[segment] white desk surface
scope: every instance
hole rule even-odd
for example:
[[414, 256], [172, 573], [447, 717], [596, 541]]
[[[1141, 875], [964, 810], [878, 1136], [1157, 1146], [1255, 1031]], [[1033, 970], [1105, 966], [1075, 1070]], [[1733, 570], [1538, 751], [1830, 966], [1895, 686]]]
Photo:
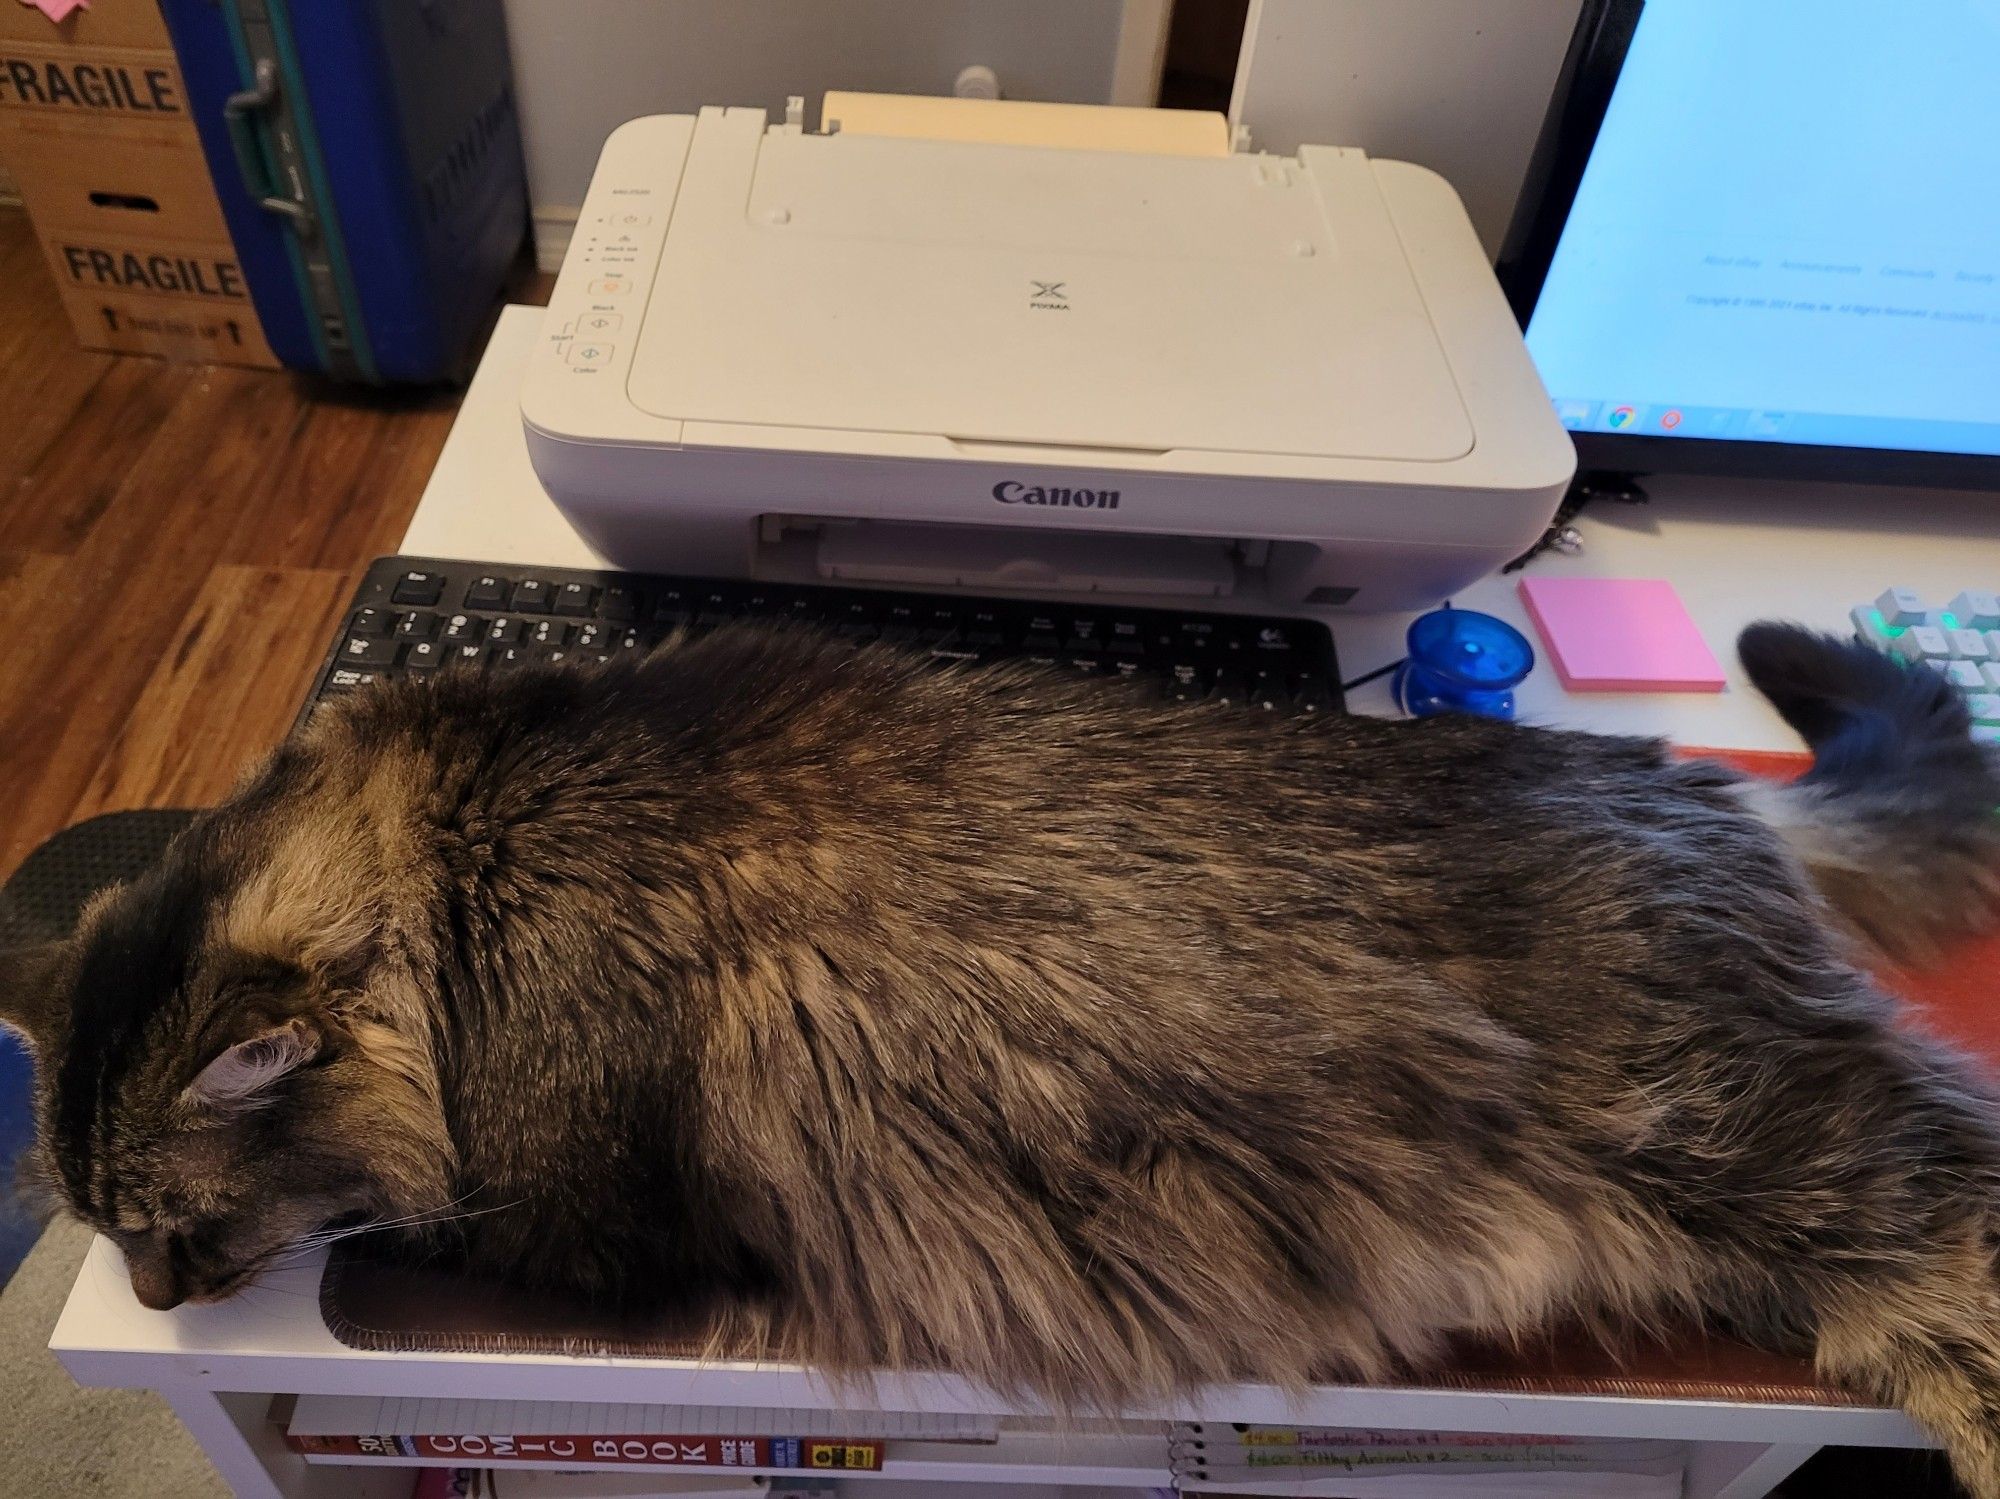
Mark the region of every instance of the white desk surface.
[[[341, 1346], [326, 1330], [316, 1309], [320, 1262], [310, 1261], [220, 1305], [152, 1312], [137, 1305], [115, 1249], [100, 1239], [87, 1258], [51, 1341], [71, 1373], [87, 1384], [337, 1393], [437, 1393], [499, 1398], [546, 1396], [557, 1378], [565, 1398], [849, 1408], [866, 1402], [903, 1410], [1000, 1411], [1010, 1403], [952, 1376], [885, 1377], [865, 1400], [798, 1368], [649, 1360], [366, 1353]], [[1719, 656], [1747, 621], [1775, 613], [1842, 630], [1847, 607], [1894, 583], [1912, 585], [1941, 602], [1963, 587], [2000, 587], [2000, 496], [1659, 480], [1654, 505], [1635, 511], [1607, 507], [1584, 521], [1585, 554], [1538, 561], [1543, 572], [1672, 578]], [[1921, 1441], [1901, 1414], [1882, 1410], [1331, 1388], [1297, 1399], [1264, 1387], [1220, 1387], [1175, 1413], [1236, 1420], [1300, 1420], [1469, 1429], [1676, 1437], [1708, 1442], [1910, 1444]], [[529, 565], [599, 565], [541, 491], [528, 463], [514, 391], [540, 310], [514, 307], [505, 312], [403, 543], [405, 553]], [[1610, 730], [1667, 734], [1686, 743], [1747, 748], [1796, 746], [1783, 727], [1736, 678], [1722, 695], [1567, 695], [1541, 666], [1521, 691], [1524, 717]], [[1330, 617], [1349, 678], [1398, 656], [1405, 619]], [[1489, 579], [1456, 601], [1502, 615], [1527, 629], [1510, 580]], [[1380, 688], [1356, 694], [1356, 707], [1388, 711]]]

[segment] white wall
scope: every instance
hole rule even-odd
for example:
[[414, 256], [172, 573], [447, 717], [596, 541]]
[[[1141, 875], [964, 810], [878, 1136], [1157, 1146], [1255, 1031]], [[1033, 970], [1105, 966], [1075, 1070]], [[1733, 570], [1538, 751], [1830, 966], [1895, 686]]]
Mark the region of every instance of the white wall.
[[809, 122], [818, 120], [818, 96], [828, 88], [948, 94], [959, 69], [976, 62], [995, 68], [1007, 97], [1096, 104], [1111, 101], [1123, 9], [1122, 0], [506, 0], [540, 257], [546, 268], [557, 264], [605, 136], [625, 120], [648, 113], [691, 112], [706, 104], [759, 105], [778, 119], [788, 94], [806, 95]]
[[1360, 147], [1373, 156], [1417, 162], [1441, 173], [1457, 188], [1489, 254], [1500, 248], [1580, 10], [1582, 0], [1253, 0], [1231, 114], [1251, 130], [1253, 147], [1287, 153], [1304, 143]]

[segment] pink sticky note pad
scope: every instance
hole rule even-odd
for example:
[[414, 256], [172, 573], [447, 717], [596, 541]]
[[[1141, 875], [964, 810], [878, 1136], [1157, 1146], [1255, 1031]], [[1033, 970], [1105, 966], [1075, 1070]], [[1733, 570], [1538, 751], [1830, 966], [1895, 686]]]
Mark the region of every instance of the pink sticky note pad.
[[21, 3], [40, 10], [53, 21], [59, 22], [63, 20], [73, 11], [80, 8], [87, 8], [88, 0], [21, 0]]
[[1724, 672], [1670, 583], [1664, 580], [1617, 579], [1539, 576], [1520, 580], [1519, 592], [1564, 685], [1572, 690], [1720, 692], [1725, 684]]

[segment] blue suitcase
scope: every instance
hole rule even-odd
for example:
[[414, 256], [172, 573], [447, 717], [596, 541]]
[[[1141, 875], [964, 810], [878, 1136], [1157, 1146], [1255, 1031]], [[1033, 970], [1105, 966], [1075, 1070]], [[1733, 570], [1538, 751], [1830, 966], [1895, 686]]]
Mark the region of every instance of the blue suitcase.
[[161, 0], [193, 114], [250, 291], [271, 348], [287, 366], [372, 383], [426, 383], [467, 373], [522, 242], [527, 220], [524, 172], [501, 0]]

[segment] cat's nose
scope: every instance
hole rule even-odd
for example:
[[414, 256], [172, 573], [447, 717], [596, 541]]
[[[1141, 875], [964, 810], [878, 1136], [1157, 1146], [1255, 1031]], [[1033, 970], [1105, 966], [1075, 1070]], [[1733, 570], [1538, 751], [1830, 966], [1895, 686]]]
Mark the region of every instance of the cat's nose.
[[158, 1311], [169, 1310], [179, 1305], [186, 1297], [177, 1277], [169, 1266], [134, 1262], [131, 1266], [131, 1281], [134, 1295], [143, 1307]]

